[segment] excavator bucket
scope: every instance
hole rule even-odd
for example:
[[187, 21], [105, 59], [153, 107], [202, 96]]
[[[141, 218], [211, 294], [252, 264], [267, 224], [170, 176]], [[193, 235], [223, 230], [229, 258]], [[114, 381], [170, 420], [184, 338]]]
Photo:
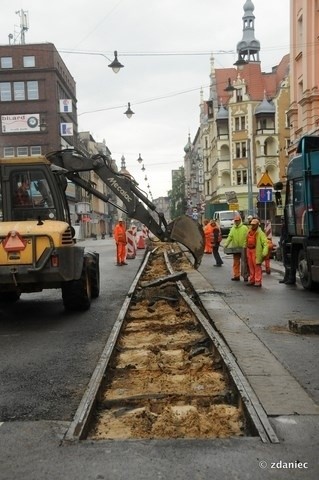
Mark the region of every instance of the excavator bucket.
[[174, 241], [178, 242], [182, 244], [190, 251], [194, 258], [194, 266], [196, 269], [200, 265], [201, 261], [204, 251], [204, 247], [205, 241], [204, 234], [202, 226], [191, 218], [185, 215], [183, 215], [173, 220], [168, 226], [168, 230], [170, 231], [170, 238]]

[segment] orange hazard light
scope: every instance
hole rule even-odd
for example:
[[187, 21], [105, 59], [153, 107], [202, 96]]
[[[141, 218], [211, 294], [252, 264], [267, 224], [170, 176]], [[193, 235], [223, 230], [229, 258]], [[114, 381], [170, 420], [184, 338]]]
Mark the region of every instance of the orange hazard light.
[[8, 234], [2, 243], [4, 248], [7, 252], [20, 251], [24, 250], [26, 247], [27, 242], [23, 238], [19, 233], [13, 230], [8, 233]]

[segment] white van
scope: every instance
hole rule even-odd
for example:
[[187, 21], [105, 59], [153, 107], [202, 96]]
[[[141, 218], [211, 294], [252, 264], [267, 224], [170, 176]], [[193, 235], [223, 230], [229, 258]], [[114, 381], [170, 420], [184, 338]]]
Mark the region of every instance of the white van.
[[223, 211], [218, 211], [214, 212], [213, 217], [214, 220], [218, 223], [221, 230], [222, 235], [228, 235], [230, 229], [234, 223], [234, 217], [239, 214], [239, 212], [235, 210], [225, 210]]

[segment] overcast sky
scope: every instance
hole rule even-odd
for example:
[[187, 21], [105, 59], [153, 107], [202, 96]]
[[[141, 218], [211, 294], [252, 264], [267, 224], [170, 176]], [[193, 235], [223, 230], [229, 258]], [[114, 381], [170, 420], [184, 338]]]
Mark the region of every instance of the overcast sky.
[[[10, 32], [20, 44], [19, 33], [20, 16], [15, 12], [23, 10], [28, 12], [29, 28], [25, 35], [26, 43], [53, 42], [60, 53], [77, 84], [79, 131], [90, 131], [96, 141], [105, 141], [120, 167], [121, 155], [125, 156], [127, 169], [133, 174], [142, 189], [147, 190], [148, 183], [154, 198], [165, 195], [171, 187], [171, 171], [183, 165], [184, 149], [190, 132], [192, 140], [199, 125], [200, 88], [204, 90], [204, 99], [208, 98], [209, 90], [210, 56], [213, 51], [216, 68], [232, 67], [237, 58], [236, 45], [242, 38], [244, 0], [58, 0], [52, 1], [26, 0], [1, 0], [0, 33], [0, 44], [7, 44]], [[263, 71], [270, 71], [289, 50], [289, 0], [253, 0], [255, 20], [255, 37], [261, 44], [260, 57]], [[113, 73], [104, 57], [92, 53], [102, 53], [113, 60], [113, 50], [118, 50], [119, 61], [126, 66], [117, 74]], [[129, 101], [135, 114], [130, 120], [124, 114]], [[137, 160], [140, 152], [147, 170], [142, 172]]]

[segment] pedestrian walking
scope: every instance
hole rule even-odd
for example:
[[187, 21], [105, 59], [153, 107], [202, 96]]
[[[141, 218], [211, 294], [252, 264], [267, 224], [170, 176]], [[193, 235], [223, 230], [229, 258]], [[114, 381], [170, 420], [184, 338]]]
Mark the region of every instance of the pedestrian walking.
[[127, 265], [126, 261], [126, 249], [127, 241], [126, 232], [126, 228], [122, 218], [121, 217], [116, 225], [115, 225], [113, 234], [115, 242], [116, 242], [116, 258], [117, 262], [116, 265], [119, 266]]
[[262, 263], [268, 253], [268, 244], [266, 234], [262, 230], [259, 225], [259, 219], [253, 218], [250, 224], [250, 228], [247, 233], [245, 246], [247, 249], [247, 256], [249, 272], [249, 280], [247, 284], [249, 286], [262, 287]]
[[245, 250], [244, 250], [248, 229], [247, 225], [244, 225], [240, 215], [236, 215], [234, 218], [234, 224], [231, 228], [227, 238], [225, 242], [224, 248], [226, 249], [230, 246], [235, 250], [233, 254], [233, 263], [232, 272], [233, 274], [232, 281], [240, 281], [241, 274], [246, 282], [247, 280], [247, 270], [245, 256]]
[[207, 254], [212, 254], [212, 227], [208, 219], [205, 219], [203, 223], [204, 224], [203, 228], [205, 239], [204, 253]]
[[222, 260], [220, 256], [219, 251], [220, 244], [222, 240], [222, 236], [221, 231], [219, 226], [215, 220], [210, 220], [210, 224], [212, 228], [211, 240], [212, 248], [212, 252], [216, 263], [214, 266], [218, 267], [222, 266], [224, 262]]

